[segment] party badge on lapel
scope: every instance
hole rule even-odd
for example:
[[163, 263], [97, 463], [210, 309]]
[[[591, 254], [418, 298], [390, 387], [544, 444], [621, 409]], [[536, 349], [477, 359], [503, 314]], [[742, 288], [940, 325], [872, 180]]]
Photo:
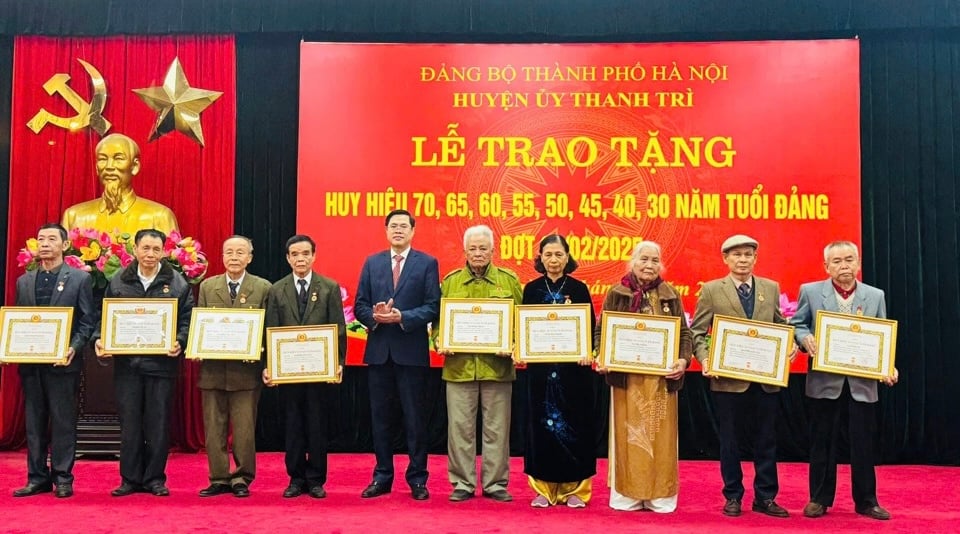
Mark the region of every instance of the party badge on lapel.
[[313, 292], [311, 297], [311, 301], [315, 302], [318, 300], [318, 296], [316, 292]]
[[759, 302], [764, 302], [765, 300], [763, 295], [762, 292], [758, 292], [758, 296], [757, 298]]
[[239, 301], [241, 304], [245, 304], [247, 299], [245, 294], [241, 293], [239, 296]]
[[166, 294], [170, 292], [169, 286], [165, 284], [162, 290], [163, 293]]
[[664, 314], [670, 314], [670, 308], [669, 304], [665, 303], [664, 304], [662, 308]]
[[64, 286], [63, 282], [60, 282], [57, 287], [57, 291], [61, 292], [64, 290]]
[[864, 315], [862, 306], [858, 306], [856, 310], [856, 315], [861, 316], [863, 316]]

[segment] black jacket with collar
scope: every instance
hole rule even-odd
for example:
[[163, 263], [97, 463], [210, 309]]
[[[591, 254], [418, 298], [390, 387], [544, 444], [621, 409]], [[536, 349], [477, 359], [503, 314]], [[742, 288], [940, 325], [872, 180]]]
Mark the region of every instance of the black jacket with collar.
[[[144, 289], [138, 274], [138, 262], [134, 261], [114, 277], [106, 288], [105, 298], [177, 298], [177, 314], [176, 337], [182, 350], [186, 348], [191, 316], [194, 302], [192, 289], [181, 274], [176, 272], [165, 260], [161, 262], [159, 272], [148, 288]], [[155, 376], [176, 377], [179, 373], [180, 358], [161, 354], [154, 356], [115, 356], [115, 373], [135, 373]]]

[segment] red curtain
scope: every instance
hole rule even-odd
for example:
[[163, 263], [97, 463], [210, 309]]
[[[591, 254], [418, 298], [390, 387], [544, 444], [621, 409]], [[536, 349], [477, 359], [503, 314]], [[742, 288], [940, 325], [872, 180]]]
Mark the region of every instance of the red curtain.
[[[210, 275], [223, 271], [219, 255], [221, 240], [233, 233], [234, 209], [236, 82], [234, 36], [195, 36], [80, 38], [30, 37], [16, 37], [14, 51], [8, 238], [5, 278], [6, 302], [14, 302], [15, 280], [23, 271], [16, 266], [16, 253], [44, 222], [60, 222], [63, 211], [75, 203], [99, 197], [100, 192], [95, 170], [94, 148], [101, 136], [87, 127], [75, 133], [49, 124], [37, 135], [25, 125], [42, 108], [63, 118], [77, 114], [59, 94], [48, 95], [42, 86], [56, 73], [69, 73], [69, 86], [87, 102], [93, 93], [90, 77], [77, 59], [87, 61], [103, 75], [108, 95], [103, 115], [113, 124], [108, 133], [123, 133], [134, 139], [141, 147], [141, 171], [134, 179], [136, 194], [171, 207], [179, 221], [181, 234], [198, 239], [210, 258]], [[162, 85], [169, 66], [178, 56], [190, 86], [225, 93], [201, 114], [205, 148], [176, 130], [148, 143], [156, 115], [131, 90]], [[203, 435], [200, 395], [196, 387], [198, 366], [186, 361], [176, 400], [177, 419], [172, 434], [175, 443], [190, 450], [202, 447]], [[18, 374], [12, 367], [5, 368], [0, 379], [0, 448], [19, 447], [24, 441], [22, 397]]]

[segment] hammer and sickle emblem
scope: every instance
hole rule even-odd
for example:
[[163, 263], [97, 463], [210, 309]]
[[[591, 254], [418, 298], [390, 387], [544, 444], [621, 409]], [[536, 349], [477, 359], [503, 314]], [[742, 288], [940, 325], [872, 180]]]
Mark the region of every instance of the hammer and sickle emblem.
[[26, 124], [37, 135], [48, 123], [72, 131], [76, 131], [88, 126], [101, 135], [105, 134], [111, 127], [111, 123], [102, 116], [107, 96], [105, 82], [99, 71], [94, 67], [81, 59], [76, 59], [86, 71], [90, 77], [93, 90], [93, 95], [90, 102], [84, 101], [68, 84], [71, 78], [69, 74], [63, 73], [54, 74], [43, 86], [44, 90], [50, 95], [58, 94], [78, 113], [72, 117], [61, 117], [53, 114], [43, 108]]

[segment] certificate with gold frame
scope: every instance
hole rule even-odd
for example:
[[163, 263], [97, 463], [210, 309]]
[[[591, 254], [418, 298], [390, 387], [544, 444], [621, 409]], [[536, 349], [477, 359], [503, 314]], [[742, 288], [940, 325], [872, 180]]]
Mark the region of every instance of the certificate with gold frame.
[[7, 363], [59, 364], [66, 364], [74, 311], [72, 307], [33, 307], [14, 306], [0, 308], [0, 361]]
[[209, 360], [236, 360], [245, 361], [260, 360], [264, 327], [264, 309], [206, 308], [194, 308], [192, 311], [188, 345], [185, 352], [188, 359]]
[[710, 349], [706, 367], [708, 372], [717, 376], [783, 387], [788, 385], [790, 365], [789, 357], [794, 345], [794, 328], [788, 325], [778, 324], [720, 315], [715, 315], [712, 326]]
[[513, 331], [514, 301], [510, 299], [488, 299], [442, 298], [440, 305], [440, 330], [438, 338], [438, 350], [451, 352], [486, 353], [501, 354], [513, 352]]
[[546, 305], [516, 305], [516, 361], [528, 363], [564, 362], [571, 363], [590, 358], [592, 350], [591, 334], [590, 330], [592, 309], [589, 304]]
[[322, 382], [339, 383], [341, 378], [339, 356], [338, 325], [303, 325], [301, 326], [277, 327], [267, 328], [267, 370], [273, 384], [314, 383]]
[[177, 299], [167, 298], [105, 298], [103, 301], [101, 327], [101, 342], [104, 348], [104, 353], [112, 355], [165, 355], [171, 351], [176, 341], [176, 333], [178, 305]]
[[816, 339], [818, 351], [812, 362], [812, 370], [878, 380], [894, 375], [897, 329], [898, 321], [818, 310], [816, 317]]
[[601, 315], [601, 340], [599, 350], [599, 365], [610, 371], [663, 376], [673, 372], [673, 367], [679, 356], [679, 346], [681, 321], [679, 317], [631, 313], [627, 312], [603, 311]]

